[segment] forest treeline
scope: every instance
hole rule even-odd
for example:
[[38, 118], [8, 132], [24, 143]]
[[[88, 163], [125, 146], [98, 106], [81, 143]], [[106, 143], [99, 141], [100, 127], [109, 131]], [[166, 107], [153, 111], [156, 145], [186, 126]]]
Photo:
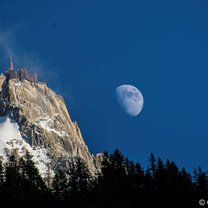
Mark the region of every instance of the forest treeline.
[[153, 154], [150, 155], [148, 167], [144, 170], [140, 164], [134, 162], [123, 156], [119, 150], [115, 150], [113, 154], [104, 153], [101, 171], [93, 178], [81, 158], [76, 160], [76, 164], [72, 164], [69, 171], [59, 170], [48, 185], [44, 180], [39, 174], [38, 169], [36, 168], [31, 156], [28, 152], [22, 157], [17, 159], [14, 155], [11, 155], [6, 163], [0, 162], [0, 206], [6, 208], [18, 207], [57, 208], [68, 208], [79, 207], [83, 208], [87, 207], [94, 208], [128, 208], [135, 207], [148, 208], [152, 207], [157, 208], [176, 208], [180, 207], [187, 208], [195, 208], [199, 207], [199, 199], [208, 199], [208, 178], [207, 173], [202, 171], [200, 167], [191, 174], [187, 172], [184, 168], [180, 170], [174, 162], [167, 160], [165, 162], [159, 158], [155, 158]]

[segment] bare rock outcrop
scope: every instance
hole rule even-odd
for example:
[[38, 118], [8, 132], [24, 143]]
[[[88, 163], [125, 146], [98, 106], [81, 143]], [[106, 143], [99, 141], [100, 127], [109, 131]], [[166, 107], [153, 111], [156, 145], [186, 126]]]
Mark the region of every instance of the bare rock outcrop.
[[5, 76], [1, 75], [0, 78], [0, 116], [4, 116], [7, 115], [17, 122], [22, 138], [34, 148], [44, 148], [48, 150], [51, 161], [51, 167], [54, 171], [61, 166], [67, 167], [72, 159], [78, 157], [82, 158], [86, 163], [91, 173], [95, 173], [98, 165], [95, 158], [90, 153], [82, 137], [82, 135], [77, 123], [72, 121], [70, 117], [63, 98], [48, 87], [45, 83], [35, 82], [30, 82], [26, 80], [21, 81], [18, 79], [5, 79]]

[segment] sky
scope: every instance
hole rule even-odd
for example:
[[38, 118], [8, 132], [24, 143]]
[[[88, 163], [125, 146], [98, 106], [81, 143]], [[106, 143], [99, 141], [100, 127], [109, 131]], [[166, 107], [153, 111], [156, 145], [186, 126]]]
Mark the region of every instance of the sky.
[[[175, 161], [181, 167], [185, 167], [190, 170], [201, 165], [204, 169], [208, 170], [207, 160], [208, 156], [208, 97], [207, 93], [208, 85], [208, 0], [134, 0], [130, 1], [116, 0], [99, 1], [95, 0], [38, 0], [34, 1], [18, 0], [0, 0], [0, 71], [4, 73], [8, 66], [8, 55], [12, 54], [15, 67], [26, 67], [31, 71], [38, 72], [38, 78], [64, 97], [72, 120], [77, 120], [86, 143], [93, 154], [105, 151], [112, 152], [116, 148], [131, 159], [146, 165], [151, 152], [165, 160], [168, 158]], [[132, 117], [126, 114], [118, 104], [115, 95], [115, 88], [123, 84], [130, 84], [135, 86], [142, 92], [144, 99], [144, 106], [142, 112], [136, 117]]]

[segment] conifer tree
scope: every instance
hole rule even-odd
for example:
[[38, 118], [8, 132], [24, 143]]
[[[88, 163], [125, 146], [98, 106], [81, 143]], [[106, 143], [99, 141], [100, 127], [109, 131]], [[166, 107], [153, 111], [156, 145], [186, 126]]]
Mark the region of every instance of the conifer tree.
[[155, 176], [156, 166], [156, 161], [155, 157], [153, 153], [151, 153], [150, 156], [149, 160], [150, 166], [150, 171], [152, 172], [150, 172], [153, 177]]
[[64, 201], [68, 192], [68, 186], [67, 184], [68, 182], [66, 174], [64, 170], [59, 170], [55, 175], [53, 179], [52, 186], [54, 195], [58, 201], [59, 200]]
[[197, 172], [195, 169], [194, 177], [196, 185], [197, 190], [198, 190], [201, 197], [204, 197], [208, 195], [208, 177], [206, 173], [202, 171], [202, 168], [200, 167], [199, 166]]
[[9, 158], [8, 162], [6, 163], [5, 174], [6, 181], [5, 182], [5, 192], [8, 194], [4, 194], [7, 196], [7, 199], [11, 205], [12, 207], [12, 204], [20, 204], [23, 199], [24, 195], [23, 194], [24, 190], [22, 190], [21, 183], [21, 176], [19, 170], [17, 159], [15, 157], [13, 153]]
[[2, 159], [0, 159], [0, 187], [2, 187], [4, 183], [5, 176], [4, 175], [4, 169]]
[[69, 179], [68, 184], [69, 190], [69, 196], [68, 201], [72, 201], [73, 204], [77, 206], [87, 206], [87, 205], [89, 201], [89, 196], [91, 189], [91, 177], [89, 171], [84, 162], [80, 158], [76, 158], [76, 159], [71, 165], [69, 173], [68, 171]]
[[23, 170], [25, 177], [25, 178], [28, 182], [31, 187], [31, 190], [32, 188], [34, 192], [38, 191], [42, 192], [46, 191], [46, 186], [42, 179], [36, 166], [35, 165], [34, 160], [33, 162], [32, 157], [28, 151], [27, 151], [25, 155], [24, 161], [25, 159], [25, 164]]

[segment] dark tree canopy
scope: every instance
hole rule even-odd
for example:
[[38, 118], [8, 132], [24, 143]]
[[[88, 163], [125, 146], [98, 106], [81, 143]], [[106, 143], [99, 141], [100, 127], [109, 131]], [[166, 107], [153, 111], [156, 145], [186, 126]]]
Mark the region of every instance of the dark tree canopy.
[[199, 199], [203, 199], [207, 200], [208, 194], [208, 175], [201, 168], [195, 169], [192, 175], [187, 172], [184, 167], [180, 170], [174, 162], [167, 160], [165, 163], [161, 158], [157, 158], [151, 153], [149, 160], [149, 165], [145, 170], [140, 164], [130, 160], [126, 157], [117, 149], [112, 154], [104, 153], [101, 170], [96, 175], [92, 176], [84, 162], [79, 158], [75, 158], [70, 167], [70, 171], [60, 170], [54, 176], [50, 187], [46, 185], [48, 182], [43, 180], [33, 162], [32, 157], [28, 152], [21, 158], [17, 158], [12, 154], [5, 164], [0, 159], [0, 202], [3, 207], [21, 207], [35, 206], [39, 208], [53, 208], [58, 207], [62, 208], [69, 207], [83, 208], [88, 207], [93, 208], [121, 208], [138, 207], [147, 208], [151, 207], [160, 208], [174, 208], [178, 207], [189, 208], [194, 208], [199, 206]]

